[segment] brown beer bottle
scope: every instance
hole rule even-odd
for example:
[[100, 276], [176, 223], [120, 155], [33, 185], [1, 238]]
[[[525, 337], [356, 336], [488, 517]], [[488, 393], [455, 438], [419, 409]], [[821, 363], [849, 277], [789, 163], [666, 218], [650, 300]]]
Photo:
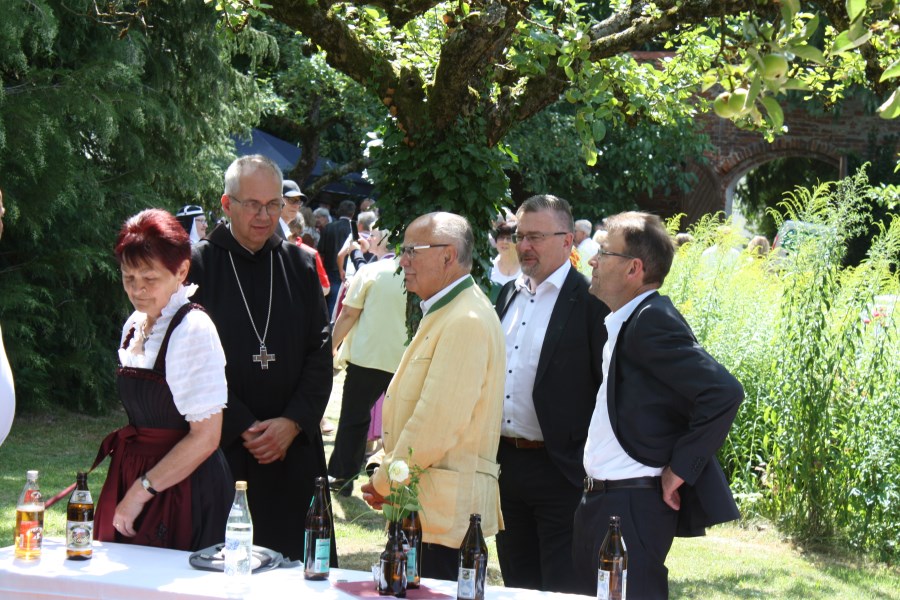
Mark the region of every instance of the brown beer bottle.
[[597, 600], [626, 600], [627, 568], [627, 552], [620, 525], [620, 517], [614, 515], [610, 517], [608, 530], [600, 548], [599, 554]]
[[488, 557], [488, 549], [482, 533], [480, 522], [481, 518], [479, 514], [472, 513], [470, 517], [470, 524], [459, 552], [459, 563], [457, 600], [485, 600], [485, 585]]
[[76, 481], [76, 486], [69, 499], [67, 509], [66, 542], [66, 549], [67, 559], [76, 560], [86, 560], [92, 558], [92, 543], [94, 512], [94, 504], [87, 483], [87, 473], [78, 471]]
[[310, 580], [322, 580], [328, 578], [330, 566], [332, 522], [326, 494], [327, 478], [318, 476], [315, 481], [315, 491], [307, 513], [305, 524], [304, 557], [304, 578]]
[[407, 587], [413, 589], [419, 588], [420, 580], [422, 529], [421, 522], [416, 511], [411, 511], [409, 515], [402, 520], [401, 527], [406, 537], [407, 543], [405, 549], [407, 553]]

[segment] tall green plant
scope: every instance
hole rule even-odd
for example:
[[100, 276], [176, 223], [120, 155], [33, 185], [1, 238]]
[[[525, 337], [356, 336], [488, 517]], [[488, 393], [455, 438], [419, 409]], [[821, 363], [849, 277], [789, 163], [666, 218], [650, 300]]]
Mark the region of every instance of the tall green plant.
[[790, 219], [812, 224], [818, 234], [798, 237], [798, 242], [783, 260], [785, 288], [776, 330], [780, 344], [775, 348], [776, 366], [771, 375], [770, 401], [778, 414], [778, 421], [772, 439], [772, 457], [769, 468], [774, 493], [768, 497], [786, 529], [808, 539], [827, 539], [835, 535], [838, 507], [848, 490], [844, 487], [852, 473], [843, 455], [851, 432], [849, 428], [856, 406], [856, 399], [847, 394], [846, 383], [853, 375], [845, 359], [848, 354], [852, 355], [860, 344], [858, 291], [842, 289], [841, 264], [847, 241], [859, 228], [865, 217], [862, 209], [866, 186], [864, 172], [837, 183], [823, 184], [811, 191], [801, 188], [789, 195], [782, 205]]

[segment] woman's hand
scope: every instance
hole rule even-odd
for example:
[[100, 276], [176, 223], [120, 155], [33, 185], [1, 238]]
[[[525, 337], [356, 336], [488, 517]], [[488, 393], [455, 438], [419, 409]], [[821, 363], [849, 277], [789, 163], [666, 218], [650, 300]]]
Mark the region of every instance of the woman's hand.
[[113, 518], [113, 526], [118, 532], [126, 537], [133, 537], [137, 534], [134, 525], [135, 521], [142, 511], [145, 504], [153, 496], [144, 489], [139, 480], [135, 480], [123, 499], [117, 504]]

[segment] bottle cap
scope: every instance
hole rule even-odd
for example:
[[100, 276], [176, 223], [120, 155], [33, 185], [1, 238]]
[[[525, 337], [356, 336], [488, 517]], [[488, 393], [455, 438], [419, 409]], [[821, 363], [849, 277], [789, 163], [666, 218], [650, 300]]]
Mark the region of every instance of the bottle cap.
[[247, 489], [247, 482], [245, 481], [236, 481], [235, 483], [235, 487], [236, 491], [242, 491], [240, 490], [246, 491]]
[[620, 516], [616, 515], [611, 515], [610, 517], [610, 521], [609, 521], [611, 525], [620, 525]]
[[38, 473], [40, 473], [36, 470], [28, 470], [26, 474], [27, 479], [34, 480], [38, 479]]

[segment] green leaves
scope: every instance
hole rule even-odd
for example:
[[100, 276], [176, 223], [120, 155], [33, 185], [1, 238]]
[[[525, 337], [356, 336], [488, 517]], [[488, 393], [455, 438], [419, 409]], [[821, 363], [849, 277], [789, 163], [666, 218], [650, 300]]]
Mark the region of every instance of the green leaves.
[[885, 119], [893, 119], [900, 116], [900, 89], [896, 89], [891, 95], [877, 110], [879, 116]]
[[862, 16], [866, 8], [867, 0], [846, 0], [847, 14], [851, 22], [855, 21]]

